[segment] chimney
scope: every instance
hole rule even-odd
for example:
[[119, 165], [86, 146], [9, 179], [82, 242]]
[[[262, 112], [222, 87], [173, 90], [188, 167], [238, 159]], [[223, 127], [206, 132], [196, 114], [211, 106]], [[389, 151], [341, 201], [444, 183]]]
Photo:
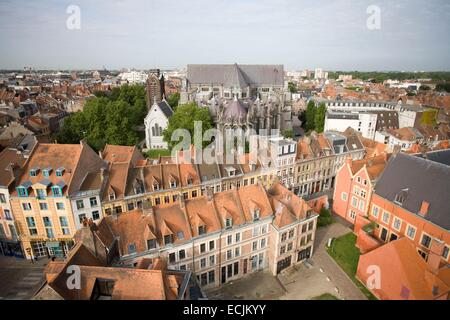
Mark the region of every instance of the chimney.
[[347, 163], [351, 168], [352, 162], [353, 161], [351, 156], [347, 156], [349, 157], [346, 157], [345, 161], [346, 165]]
[[179, 196], [177, 197], [181, 200], [179, 201], [180, 203], [180, 208], [185, 208], [185, 201], [184, 197], [181, 193], [177, 195]]
[[100, 176], [101, 182], [103, 182], [105, 177], [105, 171], [106, 171], [104, 167], [103, 167], [101, 168], [100, 169]]
[[444, 249], [444, 243], [441, 239], [434, 238], [433, 240], [432, 238], [431, 246], [427, 261], [427, 266], [430, 271], [435, 274], [437, 273], [440, 267], [442, 254]]
[[213, 200], [213, 193], [211, 187], [208, 187], [206, 191], [208, 203], [209, 202]]
[[147, 200], [143, 202], [142, 211], [142, 216], [148, 216], [153, 214], [153, 209], [148, 200]]

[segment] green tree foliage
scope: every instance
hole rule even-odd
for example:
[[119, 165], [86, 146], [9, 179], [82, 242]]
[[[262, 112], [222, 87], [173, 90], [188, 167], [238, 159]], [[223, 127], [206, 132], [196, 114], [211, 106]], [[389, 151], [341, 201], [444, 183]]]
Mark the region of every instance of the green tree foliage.
[[292, 82], [288, 82], [288, 88], [291, 93], [297, 93], [298, 91], [296, 83]]
[[436, 89], [437, 91], [441, 91], [450, 92], [450, 82], [442, 82], [444, 83], [439, 83], [436, 85]]
[[341, 75], [352, 75], [354, 79], [371, 80], [372, 82], [379, 83], [389, 79], [406, 80], [431, 79], [433, 81], [450, 81], [450, 72], [369, 72], [347, 71], [337, 71], [335, 72], [329, 72], [328, 74], [330, 79], [337, 79]]
[[308, 132], [314, 130], [315, 126], [315, 121], [316, 107], [314, 101], [310, 100], [307, 106], [307, 108], [305, 114], [306, 123], [305, 126], [305, 130]]
[[168, 104], [172, 107], [171, 108], [175, 110], [175, 109], [178, 105], [180, 98], [180, 93], [176, 92], [176, 93], [171, 94], [167, 99]]
[[324, 131], [324, 126], [326, 111], [326, 106], [324, 102], [320, 103], [315, 113], [314, 122], [314, 127], [316, 132], [321, 133]]
[[317, 224], [319, 228], [320, 227], [329, 225], [333, 223], [333, 219], [331, 213], [328, 209], [324, 208], [323, 207], [320, 211]]
[[121, 145], [135, 145], [139, 140], [139, 135], [136, 131], [136, 127], [142, 125], [147, 112], [146, 103], [146, 95], [144, 86], [140, 85], [125, 85], [119, 88], [115, 88], [108, 94], [99, 94], [95, 97], [87, 101], [82, 112], [75, 113], [66, 118], [62, 127], [55, 139], [60, 143], [77, 143], [84, 138], [91, 147], [96, 150], [101, 150], [106, 143]]
[[[172, 141], [171, 137], [173, 132], [178, 129], [187, 129], [191, 136], [191, 143], [194, 143], [194, 121], [202, 121], [202, 134], [207, 130], [213, 127], [213, 123], [208, 109], [199, 107], [196, 103], [190, 103], [188, 104], [184, 104], [177, 107], [174, 113], [169, 120], [168, 126], [163, 132], [163, 138], [169, 145], [170, 149], [181, 141]], [[204, 142], [204, 145], [208, 145], [208, 142]]]
[[293, 129], [286, 129], [283, 134], [284, 137], [286, 138], [290, 138], [292, 139], [294, 135]]

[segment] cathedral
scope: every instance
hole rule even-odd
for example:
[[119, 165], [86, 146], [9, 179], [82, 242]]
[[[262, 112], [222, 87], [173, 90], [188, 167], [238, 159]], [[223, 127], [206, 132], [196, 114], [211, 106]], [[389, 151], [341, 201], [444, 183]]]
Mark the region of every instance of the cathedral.
[[229, 128], [235, 129], [240, 128], [246, 131], [253, 129], [258, 133], [263, 129], [276, 129], [283, 131], [292, 127], [290, 102], [291, 97], [284, 80], [284, 69], [282, 65], [245, 65], [231, 64], [229, 65], [188, 65], [186, 78], [183, 84], [180, 103], [184, 103], [194, 101], [200, 106], [208, 107], [217, 129], [223, 131]]

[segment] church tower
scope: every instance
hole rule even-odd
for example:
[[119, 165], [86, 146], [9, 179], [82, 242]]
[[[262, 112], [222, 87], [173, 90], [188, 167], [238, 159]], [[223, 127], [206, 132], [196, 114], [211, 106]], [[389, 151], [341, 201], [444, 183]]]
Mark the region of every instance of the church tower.
[[149, 74], [146, 85], [147, 95], [147, 106], [149, 110], [154, 102], [159, 103], [162, 101], [165, 94], [165, 82], [163, 74], [160, 71], [160, 69], [152, 69]]

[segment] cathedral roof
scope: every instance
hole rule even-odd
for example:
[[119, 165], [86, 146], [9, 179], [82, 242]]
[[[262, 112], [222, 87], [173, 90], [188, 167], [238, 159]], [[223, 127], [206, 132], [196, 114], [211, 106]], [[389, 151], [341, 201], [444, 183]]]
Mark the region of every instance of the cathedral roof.
[[252, 85], [260, 86], [264, 85], [269, 86], [273, 85], [280, 86], [284, 86], [284, 69], [283, 65], [254, 65], [232, 64], [191, 64], [187, 66], [187, 78], [190, 83], [195, 84], [227, 85], [229, 81], [245, 86]]
[[226, 75], [224, 86], [227, 87], [233, 87], [244, 88], [249, 86], [249, 85], [245, 79], [245, 77], [240, 69], [237, 64], [233, 64], [231, 69]]
[[226, 105], [225, 105], [223, 117], [225, 121], [229, 121], [244, 122], [246, 118], [247, 114], [247, 107], [242, 104], [237, 98], [233, 98], [235, 99], [230, 103]]

